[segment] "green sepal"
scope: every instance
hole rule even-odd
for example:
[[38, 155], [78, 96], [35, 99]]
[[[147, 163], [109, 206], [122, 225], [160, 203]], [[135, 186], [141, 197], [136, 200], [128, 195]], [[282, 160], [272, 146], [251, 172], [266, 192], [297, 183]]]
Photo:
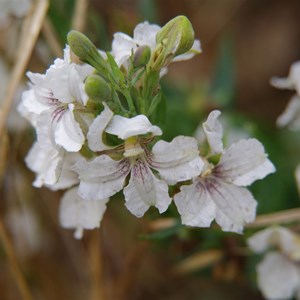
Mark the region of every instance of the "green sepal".
[[191, 23], [187, 17], [183, 16], [177, 16], [171, 20], [164, 26], [161, 29], [156, 36], [156, 40], [157, 44], [162, 43], [166, 43], [166, 51], [171, 53], [175, 56], [182, 54], [186, 52], [192, 48], [194, 41], [195, 34]]
[[120, 90], [123, 90], [125, 87], [125, 77], [123, 73], [115, 61], [114, 57], [108, 52], [107, 51], [107, 56], [108, 62], [110, 66], [111, 70], [111, 75], [114, 77], [110, 80], [113, 81], [119, 86]]
[[145, 45], [141, 46], [135, 51], [133, 58], [133, 66], [136, 68], [143, 66], [144, 66], [149, 62], [151, 55], [151, 50], [149, 46]]
[[106, 101], [110, 99], [111, 99], [111, 89], [109, 85], [102, 77], [95, 74], [92, 74], [87, 77], [85, 81], [85, 90], [90, 99], [94, 100], [95, 101]]
[[68, 33], [67, 38], [68, 43], [71, 49], [82, 61], [87, 63], [94, 67], [104, 78], [107, 78], [108, 71], [106, 62], [99, 52], [95, 45], [82, 33], [75, 30], [73, 30]]

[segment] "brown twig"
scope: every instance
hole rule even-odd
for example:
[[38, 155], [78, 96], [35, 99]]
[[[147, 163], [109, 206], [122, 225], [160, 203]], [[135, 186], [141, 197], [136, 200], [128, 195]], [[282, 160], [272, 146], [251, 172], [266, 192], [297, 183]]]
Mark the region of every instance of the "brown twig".
[[100, 235], [99, 230], [95, 230], [94, 232], [91, 232], [92, 237], [89, 246], [89, 260], [91, 280], [91, 292], [90, 299], [93, 300], [97, 300], [106, 299], [105, 295], [105, 291], [103, 287], [103, 276], [102, 271], [103, 267], [102, 262], [102, 255], [101, 250]]
[[31, 22], [28, 31], [26, 39], [22, 39], [22, 43], [19, 48], [21, 49], [18, 56], [9, 81], [3, 105], [2, 105], [0, 113], [0, 136], [3, 136], [4, 131], [8, 116], [12, 106], [14, 97], [19, 84], [27, 65], [38, 36], [42, 26], [47, 10], [49, 4], [47, 0], [39, 0], [37, 3], [35, 8], [31, 17]]
[[224, 256], [224, 252], [220, 250], [214, 249], [210, 249], [212, 250], [204, 251], [200, 252], [190, 256], [187, 258], [183, 260], [178, 264], [175, 266], [173, 270], [175, 274], [183, 274], [187, 273], [207, 267], [216, 263], [221, 260]]
[[87, 10], [88, 8], [89, 0], [77, 0], [75, 6], [72, 22], [72, 29], [80, 31], [83, 31], [86, 23]]
[[246, 227], [250, 228], [254, 228], [278, 224], [295, 222], [296, 221], [300, 222], [300, 208], [294, 208], [296, 209], [291, 209], [277, 212], [269, 214], [266, 214], [258, 216], [254, 222], [246, 225]]
[[1, 137], [0, 138], [0, 188], [4, 174], [7, 164], [8, 160], [7, 160], [9, 144], [9, 140], [7, 134], [5, 134]]
[[47, 16], [44, 20], [42, 28], [42, 32], [47, 42], [47, 43], [55, 56], [58, 57], [62, 57], [63, 53], [62, 48], [58, 39], [57, 35], [51, 22], [49, 18]]
[[[245, 227], [250, 228], [257, 228], [265, 226], [275, 225], [296, 222], [300, 222], [300, 208], [291, 209], [257, 216], [254, 222], [245, 225]], [[154, 231], [163, 230], [171, 227], [176, 224], [176, 218], [163, 218], [165, 219], [160, 219], [153, 221], [149, 223], [148, 227], [150, 231]]]
[[0, 238], [4, 247], [6, 253], [8, 258], [9, 264], [10, 267], [15, 280], [18, 286], [23, 299], [26, 300], [32, 300], [33, 298], [28, 287], [26, 282], [23, 276], [14, 248], [8, 233], [1, 219], [0, 220]]

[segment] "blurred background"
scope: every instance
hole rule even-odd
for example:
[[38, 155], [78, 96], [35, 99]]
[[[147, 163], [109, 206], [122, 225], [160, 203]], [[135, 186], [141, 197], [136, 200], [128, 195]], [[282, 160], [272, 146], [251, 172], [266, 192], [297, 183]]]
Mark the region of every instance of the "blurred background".
[[[107, 299], [111, 300], [184, 299], [263, 299], [255, 284], [255, 264], [260, 260], [246, 248], [245, 239], [257, 229], [245, 229], [245, 236], [222, 232], [216, 225], [209, 229], [194, 229], [179, 225], [178, 214], [174, 205], [161, 217], [153, 208], [141, 219], [134, 218], [126, 209], [120, 195], [110, 201], [100, 229], [87, 233], [81, 241], [73, 239], [73, 232], [60, 228], [58, 220], [58, 206], [62, 193], [31, 187], [35, 175], [25, 167], [24, 159], [35, 138], [34, 130], [15, 111], [22, 92], [28, 86], [24, 70], [17, 88], [11, 86], [16, 66], [28, 49], [24, 46], [31, 36], [24, 33], [38, 6], [47, 1], [9, 0], [12, 9], [4, 0], [0, 0], [0, 100], [5, 104], [8, 89], [14, 89], [14, 100], [6, 128], [6, 134], [1, 135], [0, 154], [0, 215], [1, 219], [0, 246], [0, 299], [6, 300], [25, 299]], [[193, 135], [201, 123], [212, 109], [221, 109], [228, 143], [239, 137], [257, 137], [265, 146], [266, 150], [277, 169], [277, 173], [252, 186], [251, 190], [258, 201], [258, 215], [299, 207], [300, 202], [293, 172], [300, 161], [300, 133], [276, 128], [276, 121], [294, 92], [274, 89], [269, 83], [272, 76], [287, 77], [291, 63], [300, 59], [300, 0], [294, 0], [177, 0], [109, 0], [51, 0], [45, 16], [34, 25], [41, 30], [25, 65], [27, 71], [44, 73], [55, 58], [62, 55], [68, 31], [74, 28], [81, 30], [101, 49], [110, 51], [113, 33], [120, 31], [131, 35], [135, 26], [145, 20], [162, 26], [176, 15], [187, 15], [194, 27], [196, 38], [200, 39], [203, 52], [191, 60], [172, 64], [162, 82], [168, 105], [167, 116], [161, 125], [164, 132], [164, 139], [169, 140], [178, 134]], [[293, 229], [300, 230], [295, 223]]]

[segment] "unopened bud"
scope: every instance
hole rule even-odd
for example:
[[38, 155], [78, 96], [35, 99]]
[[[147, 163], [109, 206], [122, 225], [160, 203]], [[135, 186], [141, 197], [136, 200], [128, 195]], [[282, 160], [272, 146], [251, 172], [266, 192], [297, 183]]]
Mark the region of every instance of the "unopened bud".
[[175, 56], [182, 54], [190, 50], [193, 45], [194, 41], [194, 31], [191, 23], [186, 16], [178, 16], [168, 22], [165, 26], [163, 26], [156, 36], [156, 40], [157, 44], [160, 43], [165, 43], [169, 53], [171, 53]]
[[151, 50], [149, 46], [145, 45], [143, 46], [141, 46], [135, 51], [133, 59], [133, 63], [134, 67], [139, 67], [144, 66], [149, 62], [151, 54]]
[[97, 101], [107, 101], [111, 96], [111, 91], [110, 87], [106, 81], [101, 77], [99, 75], [93, 74], [87, 77], [85, 81], [85, 90], [90, 99]]
[[72, 51], [83, 61], [89, 64], [99, 71], [102, 75], [106, 75], [106, 69], [107, 69], [105, 60], [103, 58], [98, 51], [96, 47], [85, 35], [78, 31], [73, 30], [68, 33], [67, 38], [68, 44], [69, 44]]

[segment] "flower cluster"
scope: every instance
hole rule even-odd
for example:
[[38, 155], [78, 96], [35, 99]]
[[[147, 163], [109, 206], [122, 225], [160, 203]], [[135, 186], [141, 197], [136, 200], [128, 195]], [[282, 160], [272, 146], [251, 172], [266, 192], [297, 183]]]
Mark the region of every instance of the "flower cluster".
[[266, 299], [289, 299], [297, 295], [297, 299], [299, 299], [300, 293], [300, 237], [288, 229], [281, 227], [271, 227], [257, 233], [248, 239], [248, 245], [255, 253], [262, 253], [270, 249], [274, 249], [266, 254], [261, 262], [257, 266], [258, 280], [258, 285], [263, 294]]
[[277, 88], [284, 89], [295, 90], [296, 94], [292, 97], [285, 110], [279, 117], [277, 120], [277, 124], [281, 127], [288, 126], [289, 129], [294, 130], [300, 130], [300, 61], [292, 64], [289, 74], [288, 78], [283, 78], [273, 77], [271, 80], [271, 84]]
[[[282, 89], [286, 89], [295, 91], [296, 93], [293, 95], [283, 113], [278, 117], [277, 122], [278, 127], [286, 127], [291, 130], [294, 131], [300, 130], [300, 60], [291, 65], [288, 77], [286, 78], [273, 77], [271, 80], [271, 84], [275, 87]], [[298, 165], [295, 171], [295, 175], [298, 187], [300, 193], [300, 165]]]
[[[168, 66], [171, 62], [188, 59], [200, 52], [200, 42], [194, 39], [194, 31], [188, 19], [182, 15], [173, 19], [162, 28], [144, 22], [135, 28], [133, 38], [121, 33], [115, 33], [111, 52], [106, 53], [96, 48], [88, 38], [79, 32], [71, 31], [68, 36], [68, 44], [65, 49], [63, 59], [57, 59], [45, 74], [26, 73], [30, 80], [30, 89], [24, 93], [19, 109], [22, 115], [26, 117], [36, 129], [37, 139], [26, 158], [27, 166], [36, 173], [35, 187], [45, 186], [53, 190], [68, 189], [62, 199], [60, 209], [60, 222], [64, 228], [76, 228], [75, 237], [81, 238], [84, 230], [99, 227], [107, 203], [112, 196], [123, 190], [126, 208], [135, 216], [140, 217], [153, 205], [161, 213], [165, 212], [172, 201], [169, 191], [169, 186], [178, 184], [178, 193], [173, 196], [184, 225], [208, 227], [214, 219], [226, 231], [241, 232], [245, 223], [253, 221], [256, 213], [256, 202], [251, 193], [244, 187], [276, 170], [267, 157], [261, 143], [254, 139], [242, 140], [225, 150], [222, 142], [223, 128], [218, 121], [219, 111], [213, 111], [202, 125], [205, 142], [200, 144], [194, 137], [177, 136], [170, 143], [159, 138], [164, 132], [152, 121], [159, 110], [163, 95], [159, 85], [160, 77], [165, 74]], [[83, 62], [75, 63], [74, 54]], [[206, 143], [206, 151], [198, 151]]]

